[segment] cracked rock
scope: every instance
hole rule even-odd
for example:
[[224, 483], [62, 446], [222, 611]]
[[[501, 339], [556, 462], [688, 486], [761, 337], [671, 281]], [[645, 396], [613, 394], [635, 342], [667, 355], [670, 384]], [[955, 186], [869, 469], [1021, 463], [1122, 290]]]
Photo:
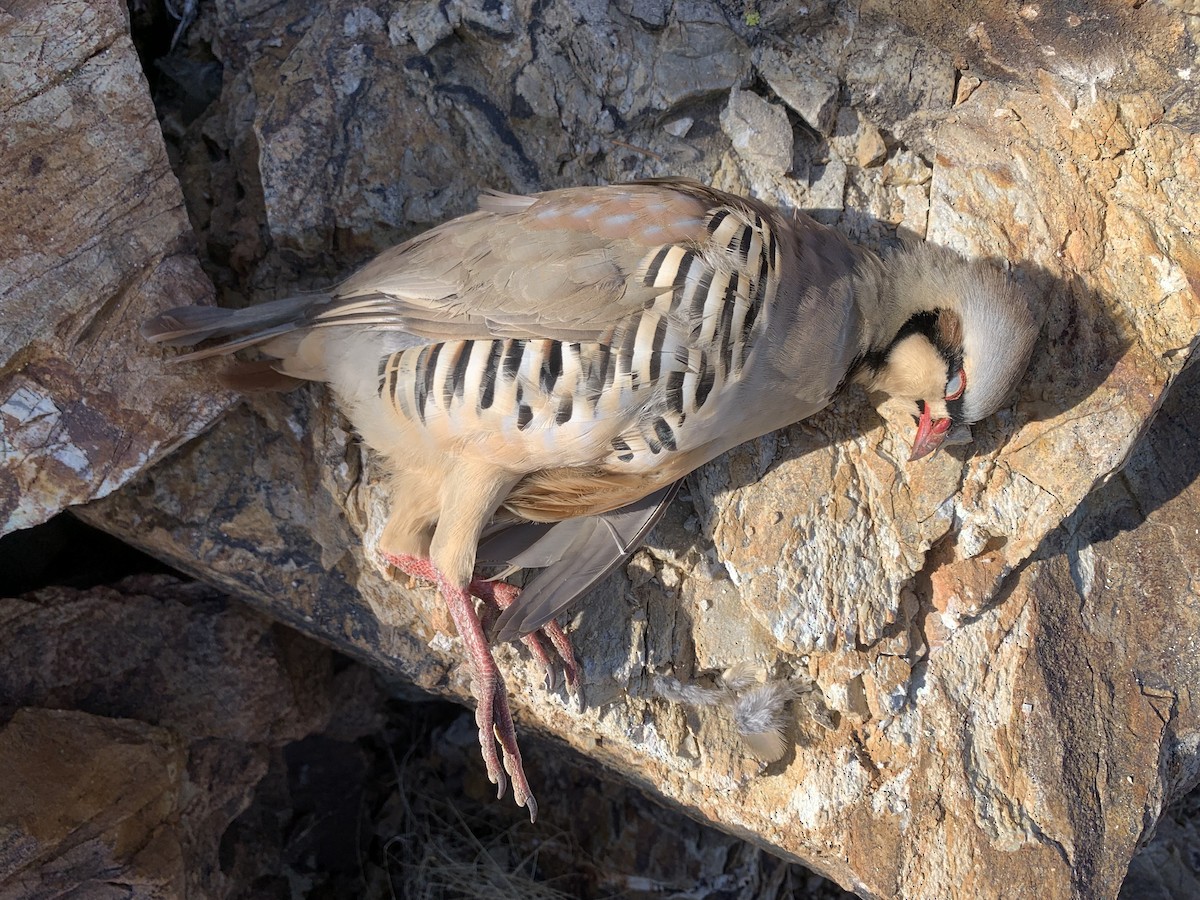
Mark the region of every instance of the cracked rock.
[[846, 162], [863, 168], [874, 166], [883, 162], [887, 155], [887, 148], [878, 129], [857, 110], [850, 108], [838, 111], [836, 124], [829, 139], [830, 149]]
[[0, 534], [37, 525], [65, 508], [112, 492], [165, 453], [204, 430], [230, 400], [208, 388], [200, 371], [166, 370], [143, 350], [132, 324], [170, 305], [211, 302], [212, 287], [197, 261], [181, 193], [169, 166], [163, 138], [127, 28], [125, 5], [114, 0], [25, 6], [0, 16], [0, 118], [4, 123], [0, 152], [0, 248], [0, 454]]
[[727, 104], [720, 115], [720, 123], [738, 155], [748, 163], [776, 175], [784, 174], [791, 168], [793, 155], [793, 136], [790, 122], [784, 109], [751, 92], [735, 89], [731, 91]]
[[755, 66], [772, 91], [813, 129], [820, 134], [829, 135], [832, 130], [837, 112], [837, 104], [840, 86], [837, 77], [817, 61], [806, 59], [802, 55], [763, 46], [756, 52]]

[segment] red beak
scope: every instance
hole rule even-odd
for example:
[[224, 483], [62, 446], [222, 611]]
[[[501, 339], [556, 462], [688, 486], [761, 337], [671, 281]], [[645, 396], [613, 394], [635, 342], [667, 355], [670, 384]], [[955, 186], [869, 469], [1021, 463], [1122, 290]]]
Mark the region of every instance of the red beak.
[[909, 460], [910, 462], [923, 458], [939, 448], [945, 439], [951, 424], [951, 418], [932, 420], [929, 404], [923, 404], [922, 413], [919, 419], [917, 433]]

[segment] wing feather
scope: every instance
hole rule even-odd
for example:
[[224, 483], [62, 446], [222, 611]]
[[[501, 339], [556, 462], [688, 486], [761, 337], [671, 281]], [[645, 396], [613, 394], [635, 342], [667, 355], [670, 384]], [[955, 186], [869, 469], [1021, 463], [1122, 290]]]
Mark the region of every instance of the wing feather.
[[667, 243], [702, 241], [707, 208], [725, 197], [694, 184], [689, 192], [662, 185], [633, 184], [552, 191], [525, 198], [497, 194], [485, 195], [479, 211], [444, 224], [380, 255], [334, 290], [334, 302], [320, 311], [320, 325], [367, 324], [378, 328], [393, 320], [399, 328], [438, 337], [448, 328], [459, 339], [540, 338], [569, 341], [600, 340], [619, 323], [653, 303], [660, 291], [635, 277], [649, 250]]
[[[682, 483], [681, 479], [625, 507], [598, 515], [569, 519], [538, 531], [538, 537], [506, 560], [492, 560], [513, 565], [541, 565], [546, 566], [524, 589], [515, 603], [502, 613], [496, 624], [496, 640], [509, 641], [537, 630], [626, 561], [642, 543], [676, 495]], [[480, 559], [495, 557], [486, 544], [480, 547]]]

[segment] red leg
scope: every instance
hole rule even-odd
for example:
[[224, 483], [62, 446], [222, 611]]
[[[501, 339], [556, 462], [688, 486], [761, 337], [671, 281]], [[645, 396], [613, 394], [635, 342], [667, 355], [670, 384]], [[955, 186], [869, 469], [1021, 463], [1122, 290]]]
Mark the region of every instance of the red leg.
[[[578, 665], [569, 638], [559, 625], [552, 620], [535, 633], [523, 637], [522, 642], [545, 670], [548, 690], [554, 690], [556, 686], [556, 667], [542, 641], [542, 636], [549, 640], [556, 652], [563, 667], [564, 675], [569, 693], [577, 696], [580, 683]], [[478, 598], [502, 611], [510, 606], [520, 594], [520, 588], [502, 581], [492, 581], [475, 576], [467, 589], [471, 595]], [[386, 561], [410, 576], [436, 584], [440, 577], [430, 560], [406, 555], [398, 556], [383, 554]]]
[[410, 577], [426, 581], [432, 584], [436, 584], [439, 576], [430, 559], [407, 555], [396, 555], [380, 552], [384, 561]]
[[[481, 747], [490, 780], [498, 786], [498, 798], [503, 796], [506, 786], [505, 771], [512, 779], [514, 798], [517, 804], [527, 808], [532, 822], [536, 821], [537, 805], [526, 778], [503, 680], [492, 655], [469, 592], [442, 579], [439, 587], [466, 647], [472, 669], [474, 693], [477, 699], [476, 719]], [[500, 744], [503, 766], [496, 750], [496, 743]]]
[[[556, 686], [556, 668], [542, 640], [543, 635], [554, 648], [562, 664], [568, 691], [573, 694], [579, 693], [579, 671], [570, 640], [560, 626], [553, 620], [536, 632], [523, 636], [522, 642], [542, 665], [546, 673], [548, 690], [554, 690]], [[476, 577], [471, 584], [471, 593], [502, 611], [515, 602], [520, 593], [520, 588], [502, 581], [490, 581]]]
[[[492, 655], [468, 586], [455, 585], [442, 578], [430, 561], [410, 556], [394, 556], [384, 555], [388, 562], [409, 575], [436, 583], [465, 646], [472, 671], [473, 692], [477, 701], [476, 716], [482, 753], [490, 780], [498, 786], [498, 797], [502, 797], [507, 785], [506, 772], [512, 778], [514, 797], [518, 805], [528, 808], [532, 822], [536, 820], [537, 806], [524, 772], [504, 682]], [[497, 754], [496, 743], [500, 744], [501, 754]]]

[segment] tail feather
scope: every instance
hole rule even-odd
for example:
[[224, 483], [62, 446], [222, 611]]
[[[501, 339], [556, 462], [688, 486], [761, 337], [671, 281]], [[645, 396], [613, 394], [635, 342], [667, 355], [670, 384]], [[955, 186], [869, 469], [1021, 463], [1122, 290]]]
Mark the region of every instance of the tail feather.
[[310, 324], [310, 309], [329, 300], [327, 295], [319, 294], [281, 299], [236, 310], [215, 307], [189, 306], [169, 310], [146, 321], [141, 327], [141, 334], [147, 341], [172, 346], [192, 346], [213, 338], [233, 338], [218, 345], [184, 355], [180, 360], [201, 359], [256, 345]]
[[377, 393], [377, 366], [364, 364], [364, 360], [377, 360], [399, 350], [430, 342], [406, 331], [397, 319], [376, 322], [365, 317], [330, 317], [325, 314], [341, 308], [328, 294], [316, 293], [276, 300], [237, 310], [214, 307], [189, 306], [168, 310], [146, 321], [141, 327], [142, 337], [149, 342], [184, 348], [212, 342], [171, 359], [175, 363], [228, 355], [253, 346], [272, 359], [264, 367], [246, 368], [235, 366], [223, 375], [226, 385], [243, 391], [288, 390], [304, 380], [332, 382], [348, 397], [372, 396]]
[[[300, 323], [286, 323], [270, 328], [263, 329], [243, 337], [230, 339], [208, 347], [175, 357], [171, 360], [176, 363], [206, 359], [217, 356], [231, 354], [239, 350], [259, 345], [276, 337], [293, 332], [302, 327]], [[174, 346], [186, 346], [199, 341], [190, 341], [186, 344], [179, 342]], [[207, 334], [202, 340], [212, 336]]]
[[215, 307], [186, 306], [173, 309], [158, 315], [142, 323], [140, 330], [143, 338], [153, 343], [163, 343], [169, 346], [182, 346], [194, 344], [217, 334], [222, 326], [232, 317], [232, 311]]

